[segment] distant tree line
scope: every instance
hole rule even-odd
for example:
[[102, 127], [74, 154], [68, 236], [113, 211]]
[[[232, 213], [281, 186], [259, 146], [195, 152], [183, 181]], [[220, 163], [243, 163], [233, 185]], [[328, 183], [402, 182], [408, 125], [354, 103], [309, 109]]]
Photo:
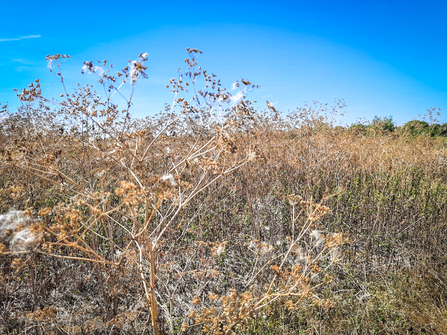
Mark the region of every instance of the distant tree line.
[[366, 124], [362, 123], [358, 123], [351, 125], [348, 129], [358, 135], [371, 135], [379, 133], [386, 134], [407, 135], [413, 137], [423, 136], [430, 137], [447, 137], [447, 122], [442, 124], [439, 123], [429, 122], [422, 120], [413, 120], [406, 123], [402, 126], [396, 126], [394, 121], [391, 116], [380, 117], [376, 116], [370, 123]]

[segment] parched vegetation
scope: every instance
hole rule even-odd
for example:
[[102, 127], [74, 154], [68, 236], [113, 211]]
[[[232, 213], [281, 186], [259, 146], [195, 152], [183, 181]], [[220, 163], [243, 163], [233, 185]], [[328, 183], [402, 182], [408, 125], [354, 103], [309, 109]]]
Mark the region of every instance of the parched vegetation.
[[243, 78], [225, 90], [216, 76], [203, 70], [197, 63], [198, 49], [188, 49], [187, 68], [168, 83], [174, 98], [163, 113], [142, 120], [131, 117], [133, 91], [138, 81], [146, 76], [146, 53], [117, 73], [106, 63], [85, 62], [83, 71], [97, 77], [100, 84], [98, 91], [90, 84], [71, 90], [65, 87], [61, 66], [67, 55], [48, 56], [49, 65], [64, 90], [59, 100], [44, 98], [38, 79], [17, 94], [23, 105], [14, 112], [3, 106], [4, 117], [0, 124], [0, 334], [447, 334], [447, 143], [442, 124], [415, 120], [397, 128], [389, 117], [346, 128], [335, 123], [345, 104], [341, 100], [332, 106], [314, 103], [283, 116], [268, 101], [266, 110], [257, 110], [246, 97], [255, 86]]

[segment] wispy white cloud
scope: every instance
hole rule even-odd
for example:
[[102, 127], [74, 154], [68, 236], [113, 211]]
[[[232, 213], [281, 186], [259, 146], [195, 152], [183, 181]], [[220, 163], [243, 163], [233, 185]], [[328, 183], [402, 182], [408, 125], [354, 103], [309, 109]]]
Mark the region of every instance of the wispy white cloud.
[[26, 59], [12, 59], [12, 62], [24, 64], [29, 65], [33, 64], [32, 63], [32, 62]]
[[40, 36], [42, 35], [28, 35], [26, 36], [22, 36], [17, 38], [13, 38], [5, 39], [0, 38], [0, 42], [6, 42], [15, 41], [19, 41], [23, 39], [38, 38], [42, 37]]
[[25, 36], [19, 37], [22, 39], [36, 38], [40, 38], [42, 36], [40, 35], [27, 35], [29, 36]]
[[17, 72], [21, 73], [30, 69], [30, 67], [24, 66], [20, 66], [16, 67], [13, 69]]

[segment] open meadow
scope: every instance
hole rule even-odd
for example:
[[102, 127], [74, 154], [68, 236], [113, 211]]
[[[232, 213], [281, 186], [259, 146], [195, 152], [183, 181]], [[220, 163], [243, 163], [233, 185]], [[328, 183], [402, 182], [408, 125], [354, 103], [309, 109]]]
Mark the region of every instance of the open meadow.
[[[142, 55], [117, 74], [105, 64], [85, 63], [83, 71], [97, 76], [102, 97], [89, 85], [68, 89], [56, 101], [43, 97], [38, 79], [16, 95], [23, 105], [16, 111], [5, 111], [0, 126], [0, 334], [315, 334], [447, 334], [447, 130], [430, 119], [396, 127], [389, 118], [377, 118], [368, 124], [342, 128], [336, 121], [345, 104], [341, 101], [332, 105], [313, 103], [284, 115], [268, 102], [264, 111], [255, 109], [246, 94], [257, 87], [244, 78], [233, 85], [233, 91], [222, 88], [217, 78], [197, 65], [198, 50], [188, 49], [187, 70], [169, 83], [174, 98], [163, 113], [142, 120], [131, 117], [132, 97], [136, 82], [145, 77], [147, 54]], [[62, 62], [69, 56], [57, 55], [46, 57], [56, 75], [64, 85]], [[123, 109], [112, 103], [125, 84], [132, 87]]]

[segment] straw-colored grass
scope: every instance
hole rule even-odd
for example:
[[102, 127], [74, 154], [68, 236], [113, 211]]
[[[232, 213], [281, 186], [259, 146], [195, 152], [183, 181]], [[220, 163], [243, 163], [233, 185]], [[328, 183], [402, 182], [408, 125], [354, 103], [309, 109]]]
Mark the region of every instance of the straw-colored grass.
[[[335, 126], [335, 113], [344, 107], [341, 101], [331, 109], [325, 105], [306, 106], [284, 117], [269, 103], [265, 111], [256, 111], [244, 96], [254, 86], [246, 80], [239, 80], [236, 92], [222, 89], [216, 78], [199, 68], [195, 58], [199, 51], [190, 48], [185, 74], [169, 83], [175, 99], [167, 111], [147, 120], [133, 119], [130, 114], [135, 83], [145, 77], [147, 54], [143, 54], [116, 76], [105, 65], [86, 62], [83, 71], [95, 73], [106, 90], [101, 100], [90, 86], [79, 87], [73, 94], [66, 90], [55, 109], [41, 94], [39, 80], [17, 95], [24, 105], [0, 123], [0, 310], [0, 332], [7, 334], [162, 334], [166, 333], [263, 334], [420, 334], [443, 334], [447, 333], [445, 256], [447, 249], [447, 145], [444, 137], [414, 136], [398, 129], [389, 132], [374, 128], [362, 133]], [[69, 57], [56, 55], [47, 57], [62, 85], [61, 62]], [[123, 109], [112, 103], [125, 84], [132, 88]]]

